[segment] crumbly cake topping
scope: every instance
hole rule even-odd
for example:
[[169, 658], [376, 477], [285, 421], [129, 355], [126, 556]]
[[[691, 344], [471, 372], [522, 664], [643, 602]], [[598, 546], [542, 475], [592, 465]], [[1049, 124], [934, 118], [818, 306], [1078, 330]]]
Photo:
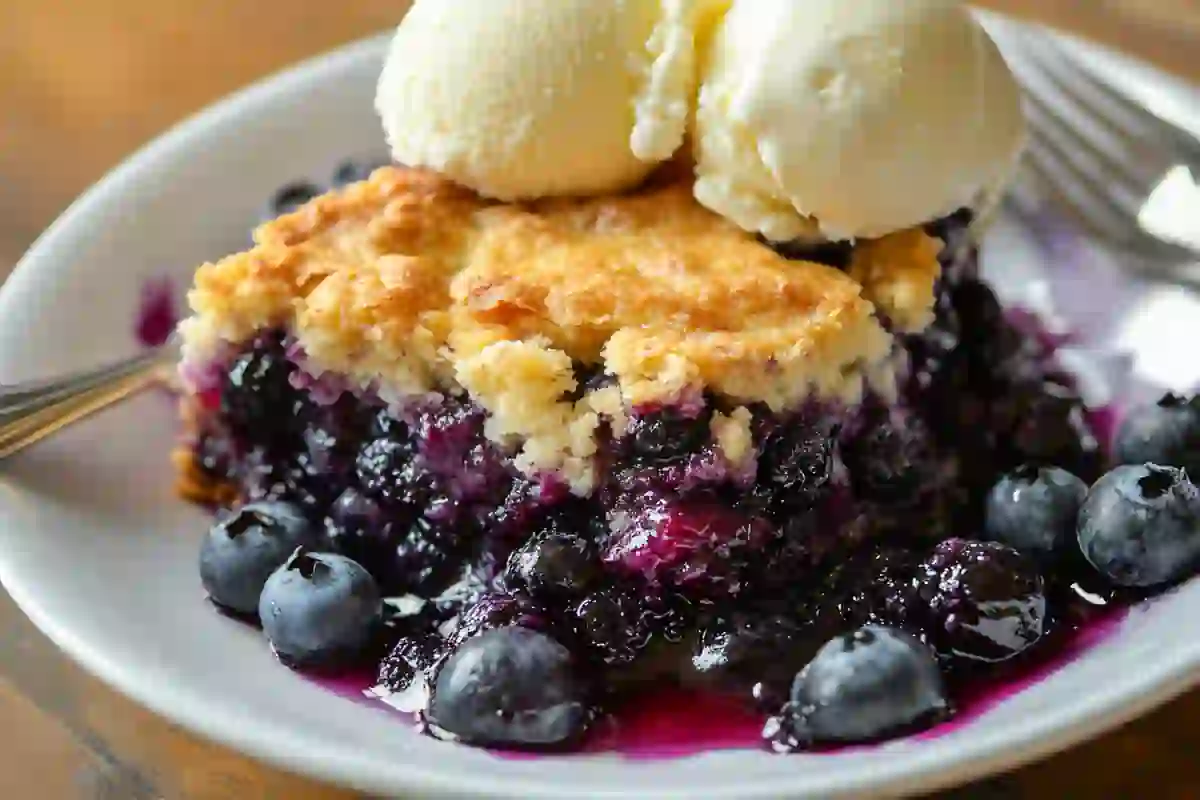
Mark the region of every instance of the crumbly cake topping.
[[[386, 166], [366, 181], [322, 197], [257, 229], [255, 248], [200, 267], [189, 299], [194, 315], [182, 324], [185, 362], [201, 363], [266, 327], [284, 327], [296, 337], [309, 372], [336, 372], [393, 400], [449, 387], [465, 389], [490, 412], [489, 435], [522, 445], [522, 468], [564, 470], [580, 488], [589, 485], [594, 426], [627, 406], [670, 401], [705, 387], [738, 402], [792, 407], [811, 395], [854, 402], [868, 377], [880, 375], [894, 344], [875, 313], [876, 305], [902, 330], [918, 329], [928, 321], [939, 242], [915, 230], [861, 245], [850, 274], [818, 264], [787, 260], [694, 201], [686, 181], [660, 180], [631, 195], [510, 205], [490, 203], [430, 172]], [[562, 398], [576, 388], [574, 364], [598, 364], [617, 379], [618, 390], [591, 394], [572, 404]]]
[[848, 275], [862, 285], [864, 293], [893, 324], [894, 328], [904, 333], [917, 333], [926, 328], [934, 319], [934, 289], [941, 272], [938, 256], [943, 244], [919, 229], [909, 229], [880, 239], [860, 241], [854, 249]]

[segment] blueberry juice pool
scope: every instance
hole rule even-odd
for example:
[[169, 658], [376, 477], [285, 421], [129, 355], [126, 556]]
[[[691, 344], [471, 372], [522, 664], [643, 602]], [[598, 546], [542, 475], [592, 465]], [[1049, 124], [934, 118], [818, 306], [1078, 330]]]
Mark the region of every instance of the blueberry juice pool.
[[[280, 660], [345, 694], [414, 713], [430, 735], [505, 751], [614, 751], [667, 758], [713, 748], [768, 747], [780, 752], [823, 749], [945, 730], [1045, 673], [1105, 632], [1130, 604], [1190, 576], [1200, 562], [1195, 486], [1172, 464], [1110, 468], [1111, 409], [1085, 409], [1072, 378], [1056, 362], [1056, 343], [1026, 315], [1006, 313], [981, 280], [959, 216], [938, 226], [948, 247], [932, 326], [905, 341], [898, 397], [869, 397], [853, 408], [816, 404], [784, 414], [750, 408], [755, 468], [736, 472], [716, 456], [712, 420], [729, 405], [707, 393], [676, 405], [634, 408], [624, 433], [600, 435], [597, 489], [581, 498], [552, 474], [530, 479], [484, 431], [489, 415], [465, 395], [435, 393], [398, 406], [305, 371], [304, 355], [283, 330], [267, 331], [205, 369], [208, 388], [186, 400], [185, 494], [223, 510], [201, 546], [201, 578], [215, 605], [260, 624]], [[1200, 406], [1177, 397], [1143, 413], [1127, 447], [1141, 462], [1194, 453]], [[1130, 535], [1159, 543], [1153, 556], [1131, 561], [1120, 545]], [[580, 387], [607, 381], [602, 371], [578, 364]], [[1183, 516], [1194, 528], [1176, 531], [1163, 521]]]

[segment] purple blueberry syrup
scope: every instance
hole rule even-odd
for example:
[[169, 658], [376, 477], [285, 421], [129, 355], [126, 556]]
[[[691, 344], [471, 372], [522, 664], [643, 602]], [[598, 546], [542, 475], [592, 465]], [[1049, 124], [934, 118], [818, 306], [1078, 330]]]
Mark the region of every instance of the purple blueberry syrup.
[[156, 347], [165, 344], [173, 332], [179, 319], [175, 298], [174, 288], [170, 280], [165, 278], [147, 280], [142, 287], [134, 331], [137, 342], [146, 347]]
[[[281, 618], [264, 628], [290, 662], [337, 660], [354, 666], [321, 680], [339, 694], [407, 712], [430, 734], [503, 751], [616, 751], [635, 758], [677, 757], [718, 748], [826, 749], [893, 735], [934, 736], [961, 725], [1050, 672], [1113, 629], [1129, 606], [1147, 596], [1098, 571], [1061, 530], [1047, 538], [989, 535], [989, 520], [1062, 519], [1061, 509], [1036, 507], [1037, 497], [1011, 509], [993, 487], [1059, 469], [1089, 486], [1107, 472], [1116, 410], [1086, 408], [1073, 379], [1057, 362], [1057, 341], [1025, 314], [1008, 314], [975, 272], [975, 253], [949, 246], [932, 328], [901, 343], [908, 356], [897, 401], [870, 396], [855, 410], [815, 404], [784, 414], [751, 407], [756, 465], [735, 471], [717, 458], [708, 423], [723, 399], [698, 395], [679, 405], [636, 408], [624, 436], [598, 433], [600, 480], [591, 497], [574, 497], [555, 476], [526, 477], [484, 433], [487, 413], [468, 399], [433, 394], [399, 407], [304, 374], [303, 355], [284, 331], [268, 331], [204, 373], [216, 376], [195, 402], [202, 423], [192, 443], [196, 464], [212, 481], [234, 487], [241, 503], [276, 504], [307, 520], [306, 547], [332, 555], [325, 584], [303, 573], [259, 607]], [[1164, 535], [1174, 554], [1170, 576], [1200, 571], [1185, 525]], [[872, 683], [837, 683], [849, 673], [913, 682], [916, 705], [883, 696]], [[937, 230], [952, 246], [967, 219], [955, 217]], [[1126, 531], [1102, 527], [1094, 534], [1112, 550]], [[607, 379], [579, 364], [580, 386], [594, 388]], [[210, 583], [242, 589], [239, 575], [212, 572]], [[236, 549], [209, 569], [240, 569]], [[1015, 549], [1026, 540], [1054, 542], [1032, 554]], [[1175, 492], [1194, 497], [1186, 477], [1175, 477]], [[855, 671], [838, 668], [837, 659], [862, 659]], [[340, 597], [359, 603], [350, 616]]]
[[[633, 760], [655, 760], [684, 758], [718, 750], [760, 750], [766, 716], [733, 696], [665, 685], [614, 708], [610, 716], [598, 724], [580, 751], [586, 753], [616, 753]], [[1120, 607], [1096, 615], [1091, 621], [1058, 640], [1054, 646], [999, 678], [966, 681], [954, 694], [955, 718], [912, 735], [915, 740], [934, 739], [965, 727], [1006, 700], [1035, 685], [1118, 631], [1128, 609]], [[317, 679], [322, 686], [350, 700], [391, 713], [407, 724], [419, 724], [418, 715], [399, 711], [375, 695], [375, 676], [363, 672]], [[822, 747], [817, 752], [840, 752], [856, 746]], [[520, 752], [495, 750], [501, 757], [523, 757]]]

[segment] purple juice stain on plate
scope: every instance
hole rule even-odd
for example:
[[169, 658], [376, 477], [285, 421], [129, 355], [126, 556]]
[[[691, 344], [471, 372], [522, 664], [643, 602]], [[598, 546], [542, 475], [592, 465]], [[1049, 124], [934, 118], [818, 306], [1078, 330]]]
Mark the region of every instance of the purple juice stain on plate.
[[152, 278], [145, 281], [142, 287], [134, 333], [139, 344], [148, 348], [161, 346], [168, 341], [179, 320], [173, 283], [168, 278]]
[[[614, 753], [631, 760], [675, 760], [723, 750], [766, 750], [762, 735], [767, 716], [752, 710], [736, 697], [672, 687], [633, 696], [594, 727], [580, 752], [587, 754]], [[900, 741], [920, 742], [947, 735], [970, 725], [1007, 700], [1042, 681], [1117, 632], [1130, 609], [1120, 606], [1098, 613], [1077, 628], [1063, 633], [1054, 645], [997, 678], [969, 680], [952, 689], [956, 717], [934, 727], [884, 744]], [[376, 681], [365, 671], [338, 676], [324, 676], [312, 679], [328, 690], [357, 703], [381, 709], [417, 724], [417, 715], [399, 711], [370, 692]], [[813, 755], [871, 751], [880, 744], [821, 746], [809, 751]], [[492, 754], [499, 758], [521, 760], [546, 757], [546, 754], [491, 749]]]

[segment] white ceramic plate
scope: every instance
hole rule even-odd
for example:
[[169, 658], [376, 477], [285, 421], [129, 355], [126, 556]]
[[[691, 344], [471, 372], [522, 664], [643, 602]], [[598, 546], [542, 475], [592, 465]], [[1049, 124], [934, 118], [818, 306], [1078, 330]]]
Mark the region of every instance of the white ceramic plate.
[[[822, 798], [907, 793], [955, 784], [1044, 755], [1124, 721], [1184, 690], [1200, 671], [1200, 583], [1194, 583], [1130, 617], [1118, 633], [1058, 673], [943, 737], [839, 755], [782, 757], [748, 751], [717, 752], [683, 761], [626, 761], [614, 756], [511, 760], [417, 736], [396, 718], [329, 693], [277, 665], [256, 632], [217, 616], [202, 600], [195, 553], [207, 517], [173, 498], [167, 453], [173, 437], [173, 408], [167, 397], [147, 393], [0, 466], [0, 579], [24, 610], [65, 651], [117, 688], [187, 728], [290, 770], [380, 793], [450, 797]], [[0, 381], [14, 381], [86, 366], [134, 349], [131, 329], [141, 285], [149, 277], [170, 276], [182, 292], [195, 264], [241, 247], [264, 201], [277, 186], [300, 175], [322, 176], [343, 156], [383, 155], [370, 97], [385, 43], [375, 38], [332, 53], [236, 95], [151, 144], [87, 193], [37, 243], [0, 294]], [[1173, 290], [1149, 295], [1130, 285], [1111, 266], [1046, 215], [1030, 225], [1008, 216], [995, 228], [989, 259], [1008, 289], [1066, 300], [1064, 313], [1101, 347], [1128, 344], [1141, 379], [1194, 383], [1195, 355], [1170, 350], [1170, 341], [1200, 341], [1200, 308], [1193, 297]], [[1081, 294], [1078, 287], [1099, 285], [1104, 294]]]

